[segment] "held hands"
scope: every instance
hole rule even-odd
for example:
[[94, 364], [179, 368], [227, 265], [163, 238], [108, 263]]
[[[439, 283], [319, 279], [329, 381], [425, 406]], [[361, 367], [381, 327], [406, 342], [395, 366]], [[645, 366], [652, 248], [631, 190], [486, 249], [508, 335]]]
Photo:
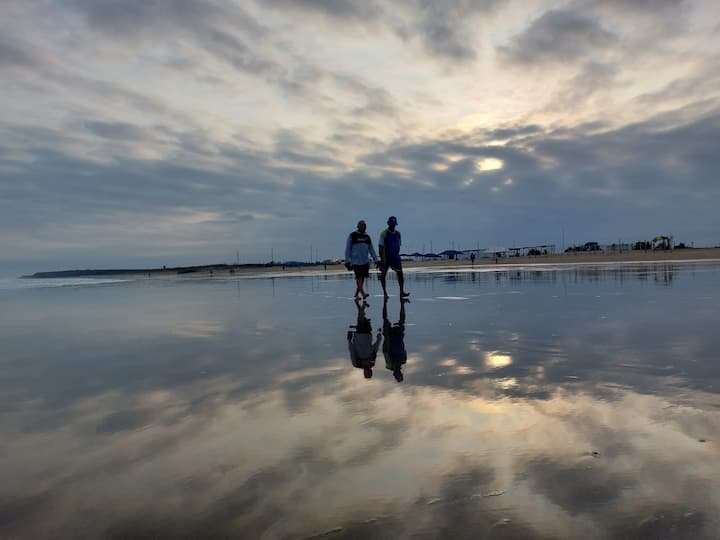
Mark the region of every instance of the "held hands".
[[348, 271], [352, 270], [352, 264], [348, 262], [349, 263], [345, 263], [345, 266]]

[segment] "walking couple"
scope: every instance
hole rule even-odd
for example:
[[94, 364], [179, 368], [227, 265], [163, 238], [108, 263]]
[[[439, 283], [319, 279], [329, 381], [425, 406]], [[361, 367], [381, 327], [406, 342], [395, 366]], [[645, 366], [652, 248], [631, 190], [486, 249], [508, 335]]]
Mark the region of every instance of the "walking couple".
[[380, 233], [378, 245], [380, 254], [379, 261], [373, 246], [372, 239], [366, 232], [367, 227], [364, 220], [360, 220], [357, 225], [357, 230], [349, 234], [346, 245], [345, 256], [345, 265], [348, 270], [353, 270], [355, 274], [356, 284], [355, 298], [366, 298], [370, 295], [364, 290], [364, 281], [369, 275], [370, 257], [380, 271], [380, 280], [385, 298], [388, 298], [386, 283], [387, 272], [391, 268], [396, 272], [400, 289], [400, 297], [406, 300], [410, 293], [406, 292], [404, 288], [404, 279], [400, 257], [401, 237], [400, 233], [396, 228], [398, 223], [396, 216], [390, 216], [387, 221], [388, 227]]

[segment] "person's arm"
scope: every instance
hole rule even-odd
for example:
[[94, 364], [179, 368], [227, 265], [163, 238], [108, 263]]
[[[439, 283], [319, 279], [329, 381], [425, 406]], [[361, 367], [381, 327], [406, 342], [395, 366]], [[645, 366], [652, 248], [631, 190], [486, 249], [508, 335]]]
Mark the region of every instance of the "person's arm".
[[381, 231], [378, 244], [379, 248], [379, 253], [381, 262], [385, 262], [385, 231]]
[[352, 235], [348, 235], [346, 243], [345, 254], [345, 266], [349, 269], [351, 265], [351, 259], [352, 239]]
[[376, 340], [373, 346], [372, 350], [373, 354], [373, 358], [375, 358], [378, 352], [380, 344], [382, 339], [382, 335], [380, 329], [378, 329], [378, 331], [376, 335]]
[[371, 239], [370, 238], [369, 247], [369, 252], [373, 260], [377, 265], [378, 262], [378, 258], [374, 249], [373, 244]]

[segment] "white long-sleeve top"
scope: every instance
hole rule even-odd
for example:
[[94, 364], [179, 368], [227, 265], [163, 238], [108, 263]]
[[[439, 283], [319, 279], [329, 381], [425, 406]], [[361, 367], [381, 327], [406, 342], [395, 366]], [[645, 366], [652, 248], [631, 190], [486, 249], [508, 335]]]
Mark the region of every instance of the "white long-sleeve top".
[[374, 249], [370, 235], [357, 231], [353, 231], [347, 238], [345, 253], [345, 262], [355, 265], [363, 265], [368, 264], [371, 256], [374, 262], [378, 262], [378, 258]]
[[363, 367], [363, 361], [370, 361], [374, 364], [379, 348], [381, 340], [381, 334], [378, 334], [374, 343], [372, 334], [359, 333], [355, 333], [352, 339], [348, 341], [348, 346], [352, 363], [356, 367]]

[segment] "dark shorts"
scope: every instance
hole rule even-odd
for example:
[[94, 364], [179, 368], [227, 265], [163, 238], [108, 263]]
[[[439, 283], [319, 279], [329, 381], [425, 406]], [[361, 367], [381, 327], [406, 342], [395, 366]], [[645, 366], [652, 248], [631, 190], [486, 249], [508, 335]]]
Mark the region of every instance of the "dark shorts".
[[354, 272], [356, 277], [359, 278], [368, 277], [369, 275], [369, 271], [370, 265], [368, 264], [364, 264], [366, 265], [353, 265], [352, 269], [353, 269]]
[[380, 272], [384, 274], [391, 268], [392, 269], [397, 273], [398, 272], [402, 272], [402, 268], [401, 263], [400, 261], [391, 261], [380, 265]]

